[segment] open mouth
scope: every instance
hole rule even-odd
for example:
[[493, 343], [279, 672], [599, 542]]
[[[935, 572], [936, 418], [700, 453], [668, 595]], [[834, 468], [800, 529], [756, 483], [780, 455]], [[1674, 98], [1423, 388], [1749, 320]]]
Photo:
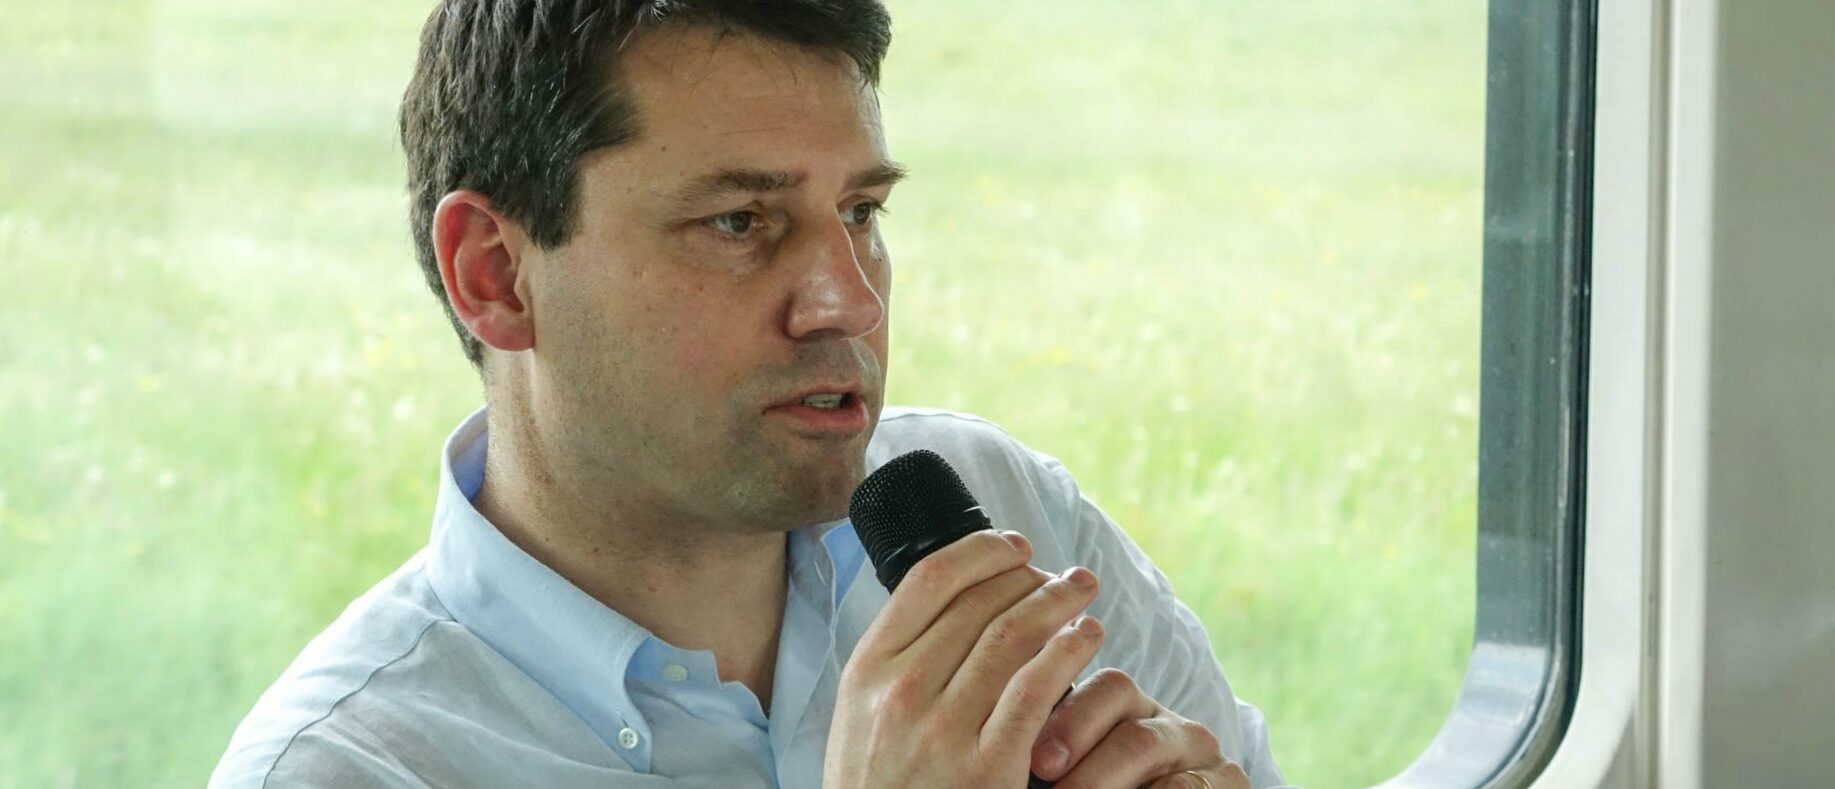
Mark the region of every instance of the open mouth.
[[863, 382], [844, 380], [815, 381], [800, 394], [793, 394], [765, 410], [765, 415], [786, 425], [801, 434], [828, 438], [857, 436], [870, 429], [872, 420]]
[[787, 400], [767, 410], [766, 415], [774, 419], [783, 420], [794, 429], [804, 434], [830, 437], [859, 435], [870, 427], [871, 419], [864, 396], [850, 389], [836, 391], [820, 391]]
[[809, 395], [803, 398], [799, 404], [822, 410], [837, 410], [849, 405], [855, 397], [852, 393], [826, 393]]

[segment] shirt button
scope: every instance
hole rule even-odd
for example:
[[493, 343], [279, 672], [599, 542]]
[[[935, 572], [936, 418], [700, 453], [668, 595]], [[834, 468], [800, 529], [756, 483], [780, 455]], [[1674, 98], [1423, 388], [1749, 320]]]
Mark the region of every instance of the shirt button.
[[618, 734], [618, 741], [621, 747], [625, 749], [633, 749], [638, 746], [640, 739], [639, 734], [632, 728], [627, 727], [620, 730]]
[[680, 682], [686, 680], [689, 675], [688, 669], [679, 664], [671, 663], [664, 666], [662, 670], [662, 674], [663, 678], [671, 682]]

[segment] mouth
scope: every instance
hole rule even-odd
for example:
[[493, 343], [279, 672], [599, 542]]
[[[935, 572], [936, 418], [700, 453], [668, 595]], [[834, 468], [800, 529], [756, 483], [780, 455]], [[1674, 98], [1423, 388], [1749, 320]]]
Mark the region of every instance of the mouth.
[[823, 410], [839, 410], [858, 403], [863, 400], [864, 385], [857, 381], [847, 380], [815, 384], [806, 387], [772, 404], [769, 408], [801, 406]]
[[792, 405], [800, 405], [821, 410], [839, 410], [851, 400], [857, 399], [857, 395], [850, 392], [810, 394], [804, 397]]
[[823, 437], [849, 437], [863, 432], [868, 427], [868, 412], [866, 401], [859, 388], [851, 385], [833, 385], [816, 387], [794, 395], [767, 408], [764, 415], [784, 423], [796, 432]]

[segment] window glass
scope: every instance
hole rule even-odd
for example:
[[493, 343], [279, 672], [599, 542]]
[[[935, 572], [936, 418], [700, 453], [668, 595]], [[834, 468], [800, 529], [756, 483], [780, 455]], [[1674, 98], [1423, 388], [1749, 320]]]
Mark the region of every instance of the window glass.
[[[913, 168], [885, 220], [895, 264], [892, 394], [896, 401], [980, 412], [1068, 465], [1088, 492], [1147, 549], [1206, 624], [1237, 693], [1267, 713], [1276, 754], [1290, 781], [1315, 788], [1366, 784], [1394, 774], [1421, 752], [1455, 699], [1472, 641], [1485, 7], [1443, 0], [1392, 3], [1168, 0], [1149, 4], [892, 0], [896, 35], [882, 90], [892, 154]], [[0, 316], [0, 600], [0, 764], [20, 785], [199, 786], [254, 697], [341, 608], [425, 543], [435, 446], [479, 400], [477, 385], [412, 259], [393, 118], [428, 3], [226, 0], [0, 3], [0, 269], [15, 286]]]
[[1486, 7], [1480, 2], [1154, 2], [1119, 13], [1111, 2], [993, 3], [895, 2], [895, 42], [882, 89], [890, 146], [915, 174], [894, 198], [887, 226], [895, 263], [892, 398], [978, 412], [1067, 464], [1089, 494], [1144, 547], [1203, 621], [1236, 692], [1268, 714], [1273, 747], [1289, 782], [1314, 788], [1371, 785], [1399, 772], [1425, 749], [1457, 697], [1473, 638]]

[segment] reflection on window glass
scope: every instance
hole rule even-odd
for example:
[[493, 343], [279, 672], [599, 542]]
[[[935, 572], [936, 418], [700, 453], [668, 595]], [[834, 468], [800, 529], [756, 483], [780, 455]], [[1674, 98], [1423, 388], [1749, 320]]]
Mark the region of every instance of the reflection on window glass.
[[[897, 277], [891, 392], [896, 401], [977, 411], [1069, 465], [1090, 494], [1143, 544], [1205, 621], [1239, 695], [1263, 708], [1288, 779], [1315, 789], [1380, 781], [1419, 754], [1455, 697], [1471, 638], [1484, 6], [1470, 3], [1166, 2], [1134, 7], [1084, 0], [1016, 3], [894, 0], [895, 39], [882, 90], [892, 154], [913, 168], [886, 221]], [[0, 617], [0, 762], [21, 785], [198, 786], [252, 699], [341, 607], [424, 543], [432, 479], [428, 452], [478, 401], [477, 385], [411, 258], [393, 119], [426, 3], [222, 1], [0, 3], [0, 268], [16, 286], [0, 315]]]

